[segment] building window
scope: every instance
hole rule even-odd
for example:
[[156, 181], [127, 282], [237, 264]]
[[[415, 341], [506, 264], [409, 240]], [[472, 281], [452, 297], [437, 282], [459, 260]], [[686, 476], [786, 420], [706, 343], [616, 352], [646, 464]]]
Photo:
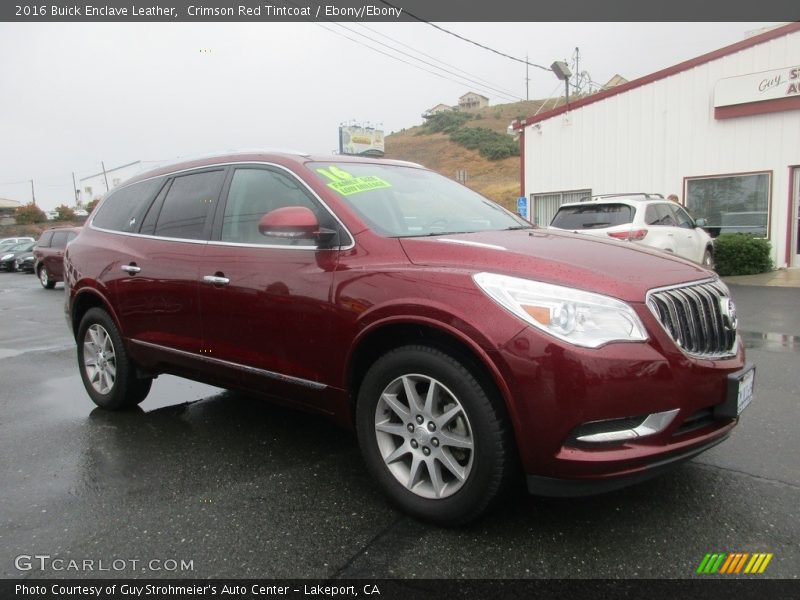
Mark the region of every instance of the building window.
[[771, 172], [691, 178], [686, 178], [686, 206], [695, 218], [702, 218], [706, 219], [708, 232], [714, 237], [722, 233], [747, 233], [760, 237], [768, 237], [769, 212], [771, 189]]

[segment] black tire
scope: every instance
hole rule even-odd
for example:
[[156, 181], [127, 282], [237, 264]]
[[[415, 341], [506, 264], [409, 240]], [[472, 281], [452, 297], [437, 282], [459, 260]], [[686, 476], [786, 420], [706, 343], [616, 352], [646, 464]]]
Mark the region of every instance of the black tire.
[[[428, 346], [404, 346], [387, 353], [376, 361], [368, 371], [360, 387], [356, 410], [357, 431], [361, 450], [369, 471], [392, 500], [403, 510], [420, 519], [447, 526], [459, 525], [476, 518], [486, 512], [508, 487], [512, 477], [512, 444], [505, 413], [490, 384], [482, 385], [467, 367], [467, 362]], [[387, 403], [383, 392], [398, 390], [397, 396], [388, 394], [409, 408], [406, 383], [411, 383], [421, 405], [431, 386], [437, 387], [430, 402], [431, 410], [415, 415], [413, 408], [404, 417]], [[458, 440], [472, 440], [472, 449], [465, 449], [452, 444]], [[417, 477], [413, 476], [415, 461], [422, 466]], [[387, 462], [384, 458], [398, 453], [403, 457]], [[448, 420], [445, 414], [458, 414]]]
[[44, 265], [41, 265], [38, 270], [37, 274], [40, 282], [43, 288], [48, 289], [53, 289], [56, 283], [49, 278], [49, 273]]
[[703, 256], [702, 263], [700, 263], [706, 268], [712, 271], [715, 267], [712, 250], [708, 249], [707, 248]]
[[[79, 326], [77, 341], [77, 355], [80, 374], [87, 392], [92, 399], [99, 407], [110, 410], [118, 410], [137, 405], [143, 401], [149, 392], [153, 379], [137, 377], [137, 369], [129, 358], [118, 329], [109, 314], [101, 308], [92, 308], [86, 312]], [[92, 356], [85, 353], [100, 351]], [[110, 371], [108, 367], [113, 367], [113, 378]]]

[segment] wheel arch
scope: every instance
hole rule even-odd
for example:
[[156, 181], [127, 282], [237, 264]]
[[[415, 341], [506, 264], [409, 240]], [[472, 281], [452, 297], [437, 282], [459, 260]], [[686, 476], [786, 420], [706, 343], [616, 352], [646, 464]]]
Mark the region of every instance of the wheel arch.
[[85, 287], [75, 293], [70, 305], [70, 319], [73, 336], [77, 341], [78, 331], [81, 322], [85, 314], [92, 308], [100, 308], [106, 311], [111, 317], [121, 334], [123, 332], [116, 314], [107, 298], [97, 290], [93, 288]]
[[369, 368], [377, 359], [393, 349], [407, 345], [420, 344], [435, 348], [463, 361], [503, 412], [509, 423], [509, 429], [516, 438], [515, 421], [512, 417], [511, 392], [502, 374], [487, 352], [473, 340], [465, 336], [462, 332], [446, 327], [443, 323], [420, 320], [389, 320], [374, 324], [360, 335], [355, 341], [346, 366], [346, 384], [349, 395], [350, 420], [354, 419], [356, 403], [361, 383]]

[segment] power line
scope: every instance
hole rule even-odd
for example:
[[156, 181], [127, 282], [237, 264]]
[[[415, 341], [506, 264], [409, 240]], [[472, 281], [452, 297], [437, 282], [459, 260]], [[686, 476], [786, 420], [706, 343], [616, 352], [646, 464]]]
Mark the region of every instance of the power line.
[[[445, 61], [440, 60], [433, 56], [417, 49], [381, 32], [371, 28], [361, 23], [356, 23], [361, 27], [392, 41], [397, 44], [413, 51], [434, 61], [452, 68], [481, 82], [487, 85], [496, 85], [482, 78], [476, 75]], [[509, 95], [514, 96], [514, 92], [508, 92]]]
[[[491, 52], [514, 61], [541, 69], [546, 71], [551, 72], [551, 68], [534, 63], [529, 62], [528, 60], [515, 57], [507, 54], [485, 45], [465, 37], [426, 20], [417, 16], [403, 7], [403, 13], [420, 22], [428, 25], [457, 38]], [[400, 8], [384, 0], [380, 0], [383, 4], [396, 9]]]
[[350, 32], [360, 36], [400, 54], [408, 57], [421, 63], [467, 81], [472, 84], [479, 85], [500, 95], [507, 99], [518, 100], [522, 100], [522, 98], [517, 96], [510, 92], [493, 87], [489, 85], [483, 84], [478, 81], [433, 64], [382, 42], [359, 32], [351, 29], [342, 24], [337, 22], [332, 23]]
[[[446, 80], [456, 83], [460, 85], [464, 85], [464, 81], [457, 81], [440, 73], [427, 69], [419, 65], [415, 64], [371, 46], [328, 27], [318, 22], [313, 23], [324, 29], [360, 45], [405, 64]], [[475, 86], [476, 90], [491, 94], [481, 86]], [[515, 101], [518, 99], [513, 97], [509, 98]], [[457, 75], [455, 77], [461, 77]]]

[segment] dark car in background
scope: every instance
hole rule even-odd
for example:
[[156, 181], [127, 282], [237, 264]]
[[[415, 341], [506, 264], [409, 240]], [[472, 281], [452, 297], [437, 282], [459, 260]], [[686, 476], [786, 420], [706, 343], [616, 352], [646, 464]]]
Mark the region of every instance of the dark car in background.
[[34, 261], [33, 267], [43, 287], [51, 290], [57, 282], [63, 281], [63, 262], [64, 252], [68, 243], [75, 238], [80, 228], [63, 227], [49, 229], [43, 232], [33, 249]]
[[32, 250], [18, 255], [15, 259], [15, 271], [24, 273], [33, 274], [34, 272], [35, 258]]
[[14, 245], [4, 250], [0, 251], [0, 270], [12, 272], [16, 270], [16, 262], [17, 258], [24, 254], [31, 252], [35, 244], [35, 242], [31, 240]]
[[419, 165], [394, 161], [265, 152], [220, 156], [166, 167], [141, 175], [109, 192], [65, 254], [66, 315], [75, 338], [79, 371], [88, 394], [98, 406], [114, 411], [143, 402], [157, 374], [169, 373], [251, 393], [326, 416], [356, 432], [366, 468], [390, 498], [410, 514], [442, 524], [460, 524], [485, 512], [522, 473], [532, 493], [557, 496], [597, 493], [646, 479], [725, 440], [753, 396], [754, 368], [746, 363], [730, 293], [714, 272], [661, 251], [600, 237], [536, 228], [482, 196]]

